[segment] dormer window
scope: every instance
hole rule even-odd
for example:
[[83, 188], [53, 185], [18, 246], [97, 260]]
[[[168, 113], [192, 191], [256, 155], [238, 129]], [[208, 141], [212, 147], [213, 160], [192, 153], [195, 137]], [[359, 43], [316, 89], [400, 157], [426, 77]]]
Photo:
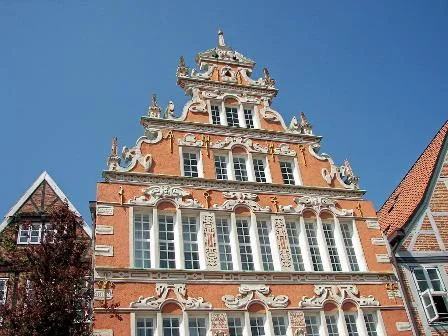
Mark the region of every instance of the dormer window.
[[226, 118], [228, 126], [237, 127], [239, 127], [238, 109], [235, 107], [225, 107], [226, 114]]

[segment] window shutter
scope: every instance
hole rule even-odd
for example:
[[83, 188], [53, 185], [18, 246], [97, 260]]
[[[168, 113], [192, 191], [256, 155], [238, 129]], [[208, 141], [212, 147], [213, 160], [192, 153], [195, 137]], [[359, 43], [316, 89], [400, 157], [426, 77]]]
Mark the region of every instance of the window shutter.
[[429, 322], [433, 322], [439, 318], [431, 293], [429, 289], [428, 289], [421, 293], [421, 296], [424, 308], [429, 321]]

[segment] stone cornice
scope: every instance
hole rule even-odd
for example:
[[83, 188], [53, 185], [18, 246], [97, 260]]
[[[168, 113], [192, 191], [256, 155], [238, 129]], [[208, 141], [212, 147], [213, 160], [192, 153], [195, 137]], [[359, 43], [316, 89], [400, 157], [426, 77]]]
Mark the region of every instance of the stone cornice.
[[296, 195], [319, 196], [331, 198], [350, 199], [362, 200], [362, 195], [366, 192], [363, 190], [350, 190], [346, 189], [304, 186], [284, 185], [266, 183], [248, 182], [212, 180], [210, 179], [162, 175], [156, 175], [148, 173], [104, 171], [102, 175], [106, 181], [129, 184], [148, 185], [161, 184], [165, 184], [173, 186], [182, 186], [183, 188], [210, 189], [224, 191], [238, 191], [255, 193], [274, 194], [287, 194]]
[[395, 282], [396, 278], [393, 272], [259, 272], [255, 271], [251, 272], [207, 271], [201, 270], [190, 271], [186, 270], [146, 269], [118, 268], [106, 267], [95, 267], [95, 280], [106, 278], [114, 282], [155, 283], [163, 281], [180, 281], [183, 283], [232, 283], [236, 284], [247, 283], [280, 284], [290, 284], [301, 285], [305, 283], [312, 284], [381, 284]]
[[238, 137], [246, 137], [252, 139], [283, 142], [299, 144], [311, 144], [320, 142], [322, 138], [321, 136], [309, 135], [274, 131], [258, 129], [234, 128], [228, 126], [207, 124], [182, 121], [171, 119], [165, 119], [153, 118], [146, 116], [142, 116], [140, 123], [146, 128], [170, 129], [174, 130], [183, 131], [200, 134], [207, 134], [227, 136]]

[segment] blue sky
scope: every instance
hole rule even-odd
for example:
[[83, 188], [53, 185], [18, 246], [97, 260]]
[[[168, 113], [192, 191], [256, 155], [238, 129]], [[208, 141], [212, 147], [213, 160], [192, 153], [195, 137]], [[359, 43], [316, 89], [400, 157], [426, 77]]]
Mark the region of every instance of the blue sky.
[[237, 1], [86, 1], [24, 1], [0, 1], [0, 142], [3, 146], [1, 169], [0, 218], [4, 215], [43, 170], [47, 170], [89, 223], [88, 201], [95, 199], [95, 183], [101, 180], [112, 136], [118, 136], [120, 146], [132, 146], [143, 133], [138, 118], [146, 113], [151, 93], [157, 93], [161, 106], [173, 99], [179, 111], [187, 99], [176, 85], [175, 72], [179, 56], [184, 55], [188, 66], [193, 66], [195, 53], [217, 45], [217, 29], [224, 29], [227, 44], [258, 62], [255, 77], [267, 66], [280, 91], [272, 106], [289, 121], [292, 115], [304, 110], [316, 133], [323, 136], [322, 151], [329, 153], [340, 165], [346, 157], [360, 178], [361, 187], [368, 190], [366, 195], [377, 207], [381, 205], [448, 117], [448, 45], [446, 39], [448, 31], [448, 0], [416, 1]]

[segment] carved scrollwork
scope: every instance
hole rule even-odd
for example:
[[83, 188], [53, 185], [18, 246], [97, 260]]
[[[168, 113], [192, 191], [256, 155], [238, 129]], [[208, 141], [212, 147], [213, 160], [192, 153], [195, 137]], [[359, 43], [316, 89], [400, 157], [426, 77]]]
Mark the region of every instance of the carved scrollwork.
[[288, 296], [282, 295], [274, 296], [270, 294], [270, 287], [265, 285], [260, 285], [246, 284], [240, 286], [238, 290], [239, 294], [235, 296], [231, 295], [226, 295], [221, 298], [226, 306], [226, 307], [234, 309], [246, 308], [251, 302], [255, 300], [263, 302], [267, 307], [272, 308], [284, 308], [288, 306], [289, 300]]
[[259, 205], [256, 201], [258, 197], [257, 194], [240, 192], [223, 192], [223, 196], [226, 200], [222, 205], [214, 204], [213, 207], [214, 209], [221, 210], [233, 211], [238, 205], [244, 205], [248, 207], [255, 212], [270, 212], [271, 210], [269, 206], [263, 207]]
[[282, 121], [281, 117], [278, 112], [271, 108], [269, 98], [263, 96], [262, 101], [262, 108], [260, 109], [260, 113], [263, 118], [270, 121]]
[[192, 98], [189, 103], [187, 109], [188, 110], [194, 113], [206, 113], [208, 112], [206, 103], [201, 96], [201, 94], [199, 88], [193, 88], [192, 91]]
[[254, 142], [250, 139], [245, 137], [227, 137], [223, 140], [219, 141], [210, 143], [210, 147], [216, 149], [230, 149], [235, 145], [240, 145], [246, 148], [249, 152], [253, 152], [266, 153], [268, 152], [268, 148], [261, 145], [257, 143], [252, 143]]
[[201, 140], [196, 139], [196, 136], [194, 135], [195, 134], [189, 133], [185, 135], [183, 139], [179, 139], [178, 142], [179, 145], [197, 147], [202, 147], [203, 145], [203, 141]]
[[318, 213], [322, 210], [326, 209], [338, 216], [353, 216], [355, 210], [351, 209], [341, 209], [336, 206], [336, 202], [331, 199], [323, 197], [301, 196], [303, 197], [296, 197], [294, 200], [297, 205], [296, 208], [290, 205], [284, 206], [280, 206], [280, 210], [283, 212], [289, 213], [293, 212], [301, 214], [306, 208], [310, 208], [314, 210]]
[[330, 301], [342, 306], [345, 301], [349, 301], [356, 302], [360, 306], [379, 306], [379, 302], [375, 300], [371, 294], [367, 297], [359, 296], [359, 292], [358, 288], [354, 285], [315, 285], [314, 291], [315, 295], [313, 297], [309, 297], [303, 296], [302, 300], [299, 303], [299, 307], [304, 308], [308, 307], [313, 308], [319, 307], [319, 308], [323, 307], [326, 302]]
[[161, 186], [152, 186], [148, 188], [143, 189], [143, 195], [139, 197], [135, 197], [129, 201], [129, 203], [141, 205], [154, 205], [160, 200], [165, 199], [169, 199], [175, 202], [177, 207], [192, 208], [203, 208], [203, 206], [198, 200], [185, 197], [191, 197], [191, 193], [182, 189], [183, 188], [167, 185]]
[[193, 78], [206, 79], [210, 79], [211, 76], [215, 68], [215, 65], [209, 64], [205, 64], [204, 63], [203, 68], [205, 68], [205, 71], [201, 73], [198, 72], [194, 69], [192, 69], [191, 76]]
[[144, 308], [158, 310], [164, 302], [168, 300], [168, 294], [170, 291], [174, 292], [177, 301], [181, 304], [184, 309], [208, 309], [213, 306], [209, 303], [204, 301], [203, 297], [199, 297], [195, 298], [187, 296], [186, 285], [184, 284], [177, 284], [158, 283], [156, 286], [156, 295], [145, 298], [146, 297], [140, 296], [135, 302], [131, 302], [130, 305], [131, 308]]
[[279, 147], [274, 149], [274, 154], [280, 155], [291, 156], [296, 156], [296, 151], [289, 148], [289, 145], [285, 143], [283, 143], [279, 145]]

